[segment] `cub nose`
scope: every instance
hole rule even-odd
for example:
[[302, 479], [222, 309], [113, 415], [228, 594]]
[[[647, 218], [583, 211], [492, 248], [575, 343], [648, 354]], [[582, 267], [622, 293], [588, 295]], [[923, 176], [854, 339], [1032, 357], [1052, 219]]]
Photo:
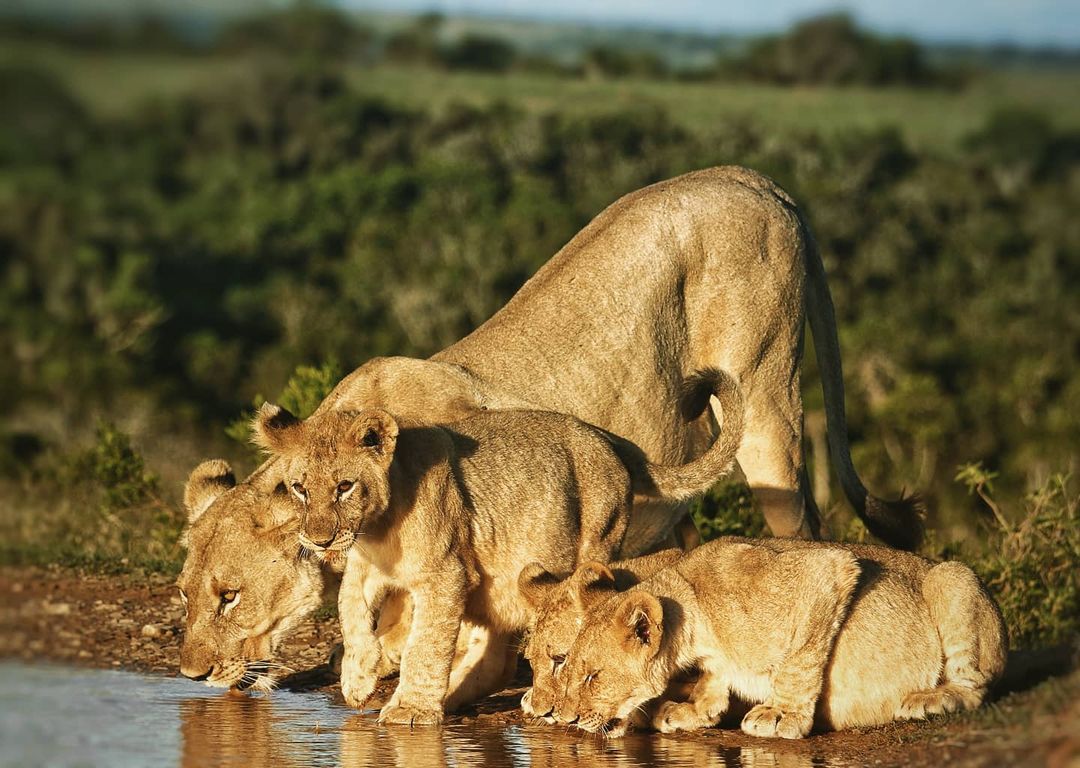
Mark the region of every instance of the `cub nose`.
[[332, 543], [336, 535], [338, 527], [336, 519], [332, 516], [319, 516], [307, 515], [303, 522], [303, 531], [305, 538], [318, 548], [325, 548]]
[[185, 668], [182, 666], [180, 671], [182, 676], [194, 681], [206, 681], [214, 671], [214, 667], [212, 666], [202, 674], [199, 674], [191, 670], [191, 668]]

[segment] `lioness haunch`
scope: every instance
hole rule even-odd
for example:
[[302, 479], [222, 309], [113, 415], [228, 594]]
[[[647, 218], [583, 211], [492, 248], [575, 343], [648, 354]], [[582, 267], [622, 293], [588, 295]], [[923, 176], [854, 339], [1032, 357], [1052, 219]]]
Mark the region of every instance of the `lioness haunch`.
[[[345, 701], [359, 707], [373, 692], [380, 649], [372, 630], [387, 589], [405, 589], [413, 599], [412, 626], [402, 655], [398, 688], [379, 716], [382, 721], [413, 724], [440, 722], [443, 710], [468, 699], [461, 686], [451, 686], [451, 665], [460, 624], [467, 619], [504, 636], [525, 629], [532, 615], [516, 588], [521, 564], [536, 560], [563, 574], [586, 560], [610, 561], [620, 550], [634, 495], [677, 500], [705, 491], [733, 467], [742, 432], [742, 401], [733, 379], [713, 369], [691, 378], [686, 392], [702, 412], [709, 400], [700, 396], [704, 385], [719, 401], [724, 422], [720, 437], [700, 458], [682, 466], [666, 467], [648, 462], [634, 446], [570, 416], [542, 411], [491, 411], [456, 422], [450, 427], [401, 427], [386, 411], [326, 412], [300, 422], [274, 406], [264, 407], [254, 424], [259, 443], [284, 461], [284, 474], [301, 520], [301, 543], [319, 553], [349, 551], [339, 604], [344, 643], [341, 678]], [[446, 701], [449, 688], [459, 691], [460, 700]]]
[[[742, 720], [742, 729], [751, 735], [802, 738], [814, 727], [830, 729], [872, 725], [977, 707], [1004, 669], [1008, 640], [1000, 611], [972, 570], [957, 562], [935, 564], [915, 555], [882, 547], [773, 539], [757, 541], [729, 538], [708, 543], [620, 594], [612, 577], [599, 563], [582, 566], [591, 591], [582, 627], [557, 674], [553, 717], [559, 721], [611, 736], [622, 736], [636, 711], [649, 710], [650, 724], [662, 733], [717, 725], [734, 696], [753, 706]], [[687, 701], [658, 699], [678, 673], [694, 669], [700, 672]]]

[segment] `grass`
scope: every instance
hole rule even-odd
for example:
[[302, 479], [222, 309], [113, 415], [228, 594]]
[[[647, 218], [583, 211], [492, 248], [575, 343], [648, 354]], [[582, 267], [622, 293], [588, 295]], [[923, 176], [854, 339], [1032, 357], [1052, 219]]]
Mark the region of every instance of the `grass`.
[[[688, 130], [705, 134], [719, 122], [745, 118], [774, 132], [809, 131], [828, 135], [852, 129], [895, 127], [917, 149], [954, 147], [962, 138], [983, 124], [990, 113], [1003, 107], [1023, 107], [1046, 111], [1060, 127], [1080, 127], [1080, 101], [1071, 96], [1080, 89], [1080, 72], [1009, 71], [984, 74], [961, 92], [899, 88], [789, 88], [741, 83], [687, 82], [633, 79], [609, 81], [558, 78], [539, 74], [519, 73], [508, 76], [443, 71], [427, 68], [384, 65], [373, 68], [354, 66], [347, 73], [356, 90], [405, 107], [442, 109], [453, 102], [484, 105], [500, 100], [532, 113], [560, 111], [577, 115], [619, 110], [664, 109]], [[73, 50], [51, 45], [8, 43], [0, 57], [0, 64], [15, 62], [36, 64], [57, 71], [86, 103], [103, 115], [117, 115], [150, 98], [164, 99], [243, 76], [256, 66], [255, 59]]]

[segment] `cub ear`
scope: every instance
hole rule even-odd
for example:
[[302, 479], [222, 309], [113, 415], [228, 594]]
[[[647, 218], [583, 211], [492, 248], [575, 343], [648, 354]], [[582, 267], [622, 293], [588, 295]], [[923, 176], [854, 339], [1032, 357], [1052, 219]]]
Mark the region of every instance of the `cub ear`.
[[586, 593], [591, 590], [609, 590], [614, 591], [616, 588], [615, 577], [608, 567], [598, 561], [590, 561], [579, 566], [570, 577], [569, 586], [570, 593], [579, 607], [586, 607]]
[[194, 468], [185, 484], [184, 497], [184, 505], [188, 512], [188, 523], [192, 523], [205, 512], [220, 495], [236, 485], [235, 476], [229, 464], [225, 460], [216, 459], [203, 462]]
[[557, 577], [546, 570], [540, 562], [534, 562], [525, 566], [519, 574], [517, 583], [520, 594], [533, 612], [537, 612], [547, 600], [553, 589], [561, 583]]
[[663, 632], [663, 612], [661, 604], [655, 596], [642, 590], [633, 590], [623, 598], [613, 616], [613, 620], [622, 633], [622, 645], [628, 653], [644, 652], [647, 657], [652, 657], [657, 653]]
[[358, 448], [371, 451], [375, 455], [381, 458], [384, 464], [389, 464], [395, 450], [399, 429], [397, 422], [391, 414], [381, 409], [367, 409], [356, 414], [349, 428], [349, 437]]
[[287, 410], [279, 406], [266, 402], [258, 409], [251, 423], [252, 433], [252, 442], [268, 453], [281, 454], [295, 446], [301, 438], [303, 423]]

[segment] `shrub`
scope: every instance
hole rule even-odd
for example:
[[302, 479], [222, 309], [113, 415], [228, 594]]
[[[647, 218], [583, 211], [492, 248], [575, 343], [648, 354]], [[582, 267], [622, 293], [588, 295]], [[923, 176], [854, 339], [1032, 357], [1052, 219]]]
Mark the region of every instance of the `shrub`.
[[1013, 522], [992, 497], [992, 483], [995, 476], [977, 463], [962, 466], [956, 478], [966, 484], [970, 492], [982, 498], [993, 514], [992, 531], [985, 553], [973, 559], [973, 566], [990, 587], [1003, 611], [1013, 647], [1027, 648], [1056, 644], [1070, 640], [1080, 631], [1080, 496], [1068, 475], [1055, 475], [1026, 498], [1024, 512]]

